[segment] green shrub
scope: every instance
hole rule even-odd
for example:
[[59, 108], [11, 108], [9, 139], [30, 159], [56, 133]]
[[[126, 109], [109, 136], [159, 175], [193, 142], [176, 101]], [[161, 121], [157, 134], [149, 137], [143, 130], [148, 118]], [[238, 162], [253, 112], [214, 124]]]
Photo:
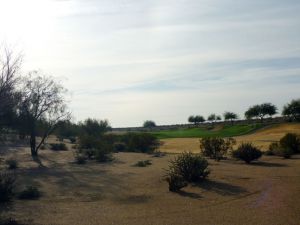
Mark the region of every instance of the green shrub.
[[223, 139], [224, 138], [214, 137], [208, 137], [200, 139], [200, 146], [201, 152], [204, 156], [209, 157], [218, 161], [224, 158], [229, 150], [232, 150], [233, 145], [236, 143], [235, 139], [231, 138]]
[[160, 143], [158, 139], [153, 135], [149, 133], [135, 133], [131, 132], [133, 133], [128, 133], [122, 136], [121, 138], [123, 143], [125, 143], [127, 147], [127, 151], [132, 152], [151, 153], [152, 153], [159, 147]]
[[275, 149], [273, 151], [275, 155], [288, 159], [289, 158], [293, 155], [294, 152], [293, 151], [291, 148], [283, 147], [281, 145], [277, 145], [279, 146]]
[[126, 144], [121, 142], [117, 142], [113, 144], [113, 148], [114, 152], [122, 152], [126, 151]]
[[14, 195], [15, 188], [16, 176], [12, 173], [1, 172], [0, 175], [0, 203], [3, 202], [7, 202], [11, 200]]
[[13, 170], [18, 168], [18, 162], [16, 160], [12, 159], [8, 159], [4, 162], [8, 165], [8, 169]]
[[31, 186], [27, 186], [23, 191], [19, 193], [18, 198], [20, 199], [27, 200], [31, 200], [38, 199], [41, 195], [41, 194], [37, 187]]
[[238, 149], [232, 152], [233, 157], [244, 161], [247, 163], [251, 163], [250, 162], [259, 158], [262, 156], [262, 152], [259, 149], [252, 145], [252, 143], [241, 143], [243, 144], [239, 145]]
[[274, 142], [270, 144], [268, 150], [263, 153], [266, 155], [270, 155], [268, 156], [275, 155], [275, 151], [277, 151], [279, 147], [279, 143], [275, 142]]
[[67, 145], [66, 147], [65, 143], [51, 143], [50, 145], [50, 149], [56, 151], [64, 151], [68, 150]]
[[294, 153], [299, 153], [300, 151], [300, 137], [293, 133], [288, 133], [283, 137], [281, 138], [279, 142], [281, 147], [285, 149], [289, 149]]
[[98, 148], [100, 149], [96, 149], [95, 159], [99, 162], [106, 162], [113, 161], [114, 157], [113, 159], [112, 153], [110, 149], [102, 148]]
[[169, 176], [172, 175], [181, 176], [185, 181], [190, 182], [196, 182], [200, 180], [205, 179], [208, 175], [210, 171], [208, 169], [208, 161], [200, 155], [198, 154], [193, 154], [190, 152], [184, 152], [177, 156], [175, 159], [170, 161], [169, 169], [168, 172]]
[[143, 161], [139, 161], [135, 164], [134, 165], [134, 166], [139, 167], [145, 167], [151, 165], [152, 165], [152, 164], [151, 160], [145, 160]]
[[171, 173], [173, 172], [169, 173], [166, 179], [169, 185], [169, 191], [176, 192], [180, 191], [182, 188], [186, 187], [188, 183], [185, 181], [183, 177], [175, 173]]

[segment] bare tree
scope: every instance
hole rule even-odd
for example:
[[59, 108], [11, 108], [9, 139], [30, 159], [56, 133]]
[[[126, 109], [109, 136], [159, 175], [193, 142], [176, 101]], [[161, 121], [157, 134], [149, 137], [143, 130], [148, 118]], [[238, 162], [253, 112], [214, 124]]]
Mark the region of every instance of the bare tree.
[[13, 51], [6, 47], [1, 47], [0, 45], [0, 118], [4, 116], [7, 112], [10, 112], [10, 109], [14, 107], [16, 105], [15, 98], [15, 90], [18, 79], [18, 73], [19, 73], [22, 62], [22, 54], [18, 53], [16, 54], [15, 55]]
[[[19, 107], [19, 113], [22, 118], [26, 121], [30, 135], [30, 140], [31, 154], [33, 157], [38, 156], [38, 151], [45, 140], [50, 134], [54, 129], [56, 125], [59, 121], [68, 120], [71, 114], [67, 110], [65, 97], [66, 89], [61, 85], [55, 81], [53, 77], [46, 76], [42, 74], [38, 70], [30, 73], [28, 77], [23, 80], [22, 95]], [[37, 143], [37, 124], [41, 121], [48, 125], [41, 136], [41, 140]]]

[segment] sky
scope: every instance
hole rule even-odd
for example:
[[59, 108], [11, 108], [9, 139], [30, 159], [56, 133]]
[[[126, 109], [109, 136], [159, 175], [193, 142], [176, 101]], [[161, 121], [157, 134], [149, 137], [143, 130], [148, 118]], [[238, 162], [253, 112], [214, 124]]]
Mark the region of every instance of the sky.
[[284, 104], [295, 98], [300, 98], [300, 0], [125, 0], [0, 0], [0, 43], [9, 43], [17, 51], [21, 51], [24, 56], [22, 72], [26, 73], [37, 69], [55, 77], [69, 90], [68, 103], [76, 122], [87, 118], [108, 119], [113, 127], [141, 126], [145, 120], [154, 120], [158, 125], [187, 123], [188, 115], [202, 115], [206, 117], [211, 113], [222, 114], [226, 111], [236, 112], [242, 117], [249, 106], [266, 102], [272, 102], [281, 110]]

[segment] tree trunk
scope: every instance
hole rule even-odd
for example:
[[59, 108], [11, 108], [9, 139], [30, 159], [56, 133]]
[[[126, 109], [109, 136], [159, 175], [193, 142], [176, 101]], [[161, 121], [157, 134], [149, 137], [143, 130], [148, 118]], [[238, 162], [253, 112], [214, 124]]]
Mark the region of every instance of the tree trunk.
[[35, 126], [33, 123], [32, 127], [30, 139], [30, 144], [32, 158], [33, 157], [39, 156], [38, 155], [36, 147], [36, 137]]

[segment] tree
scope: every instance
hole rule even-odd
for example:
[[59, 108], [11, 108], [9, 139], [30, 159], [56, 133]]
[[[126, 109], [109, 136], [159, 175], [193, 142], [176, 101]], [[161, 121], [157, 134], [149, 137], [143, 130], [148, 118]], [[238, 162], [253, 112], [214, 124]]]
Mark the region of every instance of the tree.
[[6, 47], [0, 48], [0, 128], [5, 125], [10, 125], [10, 123], [13, 119], [15, 108], [17, 104], [18, 95], [16, 93], [16, 87], [18, 80], [18, 75], [22, 62], [22, 54], [14, 54], [12, 50], [10, 50]]
[[259, 117], [263, 123], [263, 120], [266, 115], [272, 116], [277, 113], [277, 107], [271, 103], [263, 103], [263, 104], [251, 106], [245, 113], [245, 117], [248, 119], [253, 119], [251, 118]]
[[156, 126], [155, 122], [150, 120], [146, 120], [143, 124], [143, 127], [146, 128], [151, 128], [156, 127]]
[[211, 114], [209, 115], [207, 120], [211, 122], [215, 122], [216, 120], [216, 114]]
[[216, 118], [217, 122], [218, 121], [222, 120], [221, 116], [219, 115], [217, 115]]
[[245, 113], [245, 117], [248, 119], [252, 119], [254, 117], [259, 117], [263, 122], [263, 118], [267, 115], [271, 116], [277, 113], [277, 107], [271, 103], [262, 103], [264, 104], [256, 105], [255, 105], [249, 108]]
[[[70, 114], [67, 110], [64, 97], [66, 90], [62, 86], [51, 77], [46, 76], [41, 74], [41, 72], [35, 71], [30, 73], [28, 77], [24, 78], [23, 82], [23, 86], [21, 90], [22, 94], [18, 108], [19, 118], [20, 116], [25, 123], [30, 134], [30, 145], [32, 158], [38, 156], [38, 151], [45, 140], [54, 129], [58, 122], [64, 120], [69, 120]], [[37, 125], [41, 122], [45, 123], [45, 128], [41, 137], [41, 140], [38, 144], [36, 139], [37, 133]]]
[[224, 120], [227, 121], [225, 120], [230, 120], [231, 122], [231, 124], [233, 124], [233, 120], [234, 120], [238, 119], [238, 115], [236, 113], [230, 112], [225, 112], [224, 115]]
[[111, 130], [111, 128], [108, 121], [106, 120], [100, 120], [88, 118], [82, 123], [80, 123], [80, 126], [84, 135], [92, 136], [95, 137], [99, 137], [109, 130]]
[[200, 115], [195, 115], [197, 116], [191, 116], [188, 118], [188, 122], [193, 123], [196, 125], [200, 123], [205, 122], [205, 121], [204, 117]]
[[282, 115], [286, 116], [292, 120], [299, 121], [300, 121], [300, 99], [296, 99], [294, 100], [293, 100], [289, 103], [284, 106], [282, 113]]

